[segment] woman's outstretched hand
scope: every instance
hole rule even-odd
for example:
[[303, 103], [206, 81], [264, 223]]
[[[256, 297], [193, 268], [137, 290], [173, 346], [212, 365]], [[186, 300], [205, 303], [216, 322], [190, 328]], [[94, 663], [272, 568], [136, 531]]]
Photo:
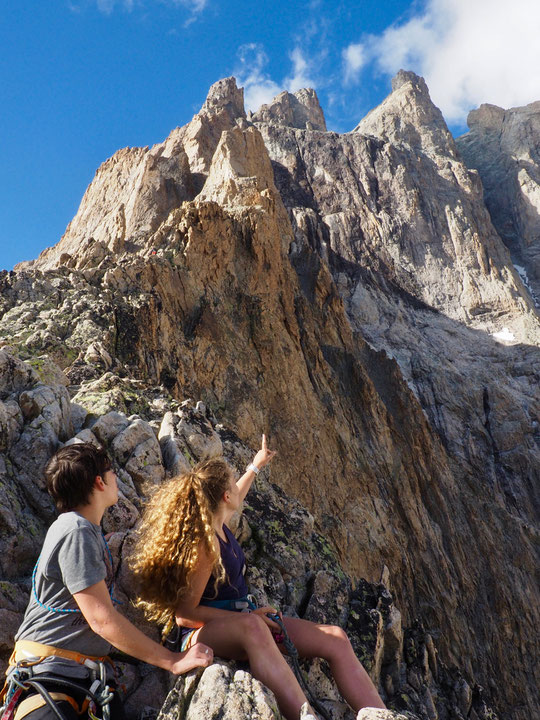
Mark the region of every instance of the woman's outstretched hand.
[[178, 654], [178, 659], [171, 668], [171, 672], [176, 675], [185, 673], [196, 667], [208, 667], [213, 661], [213, 649], [202, 643], [197, 643], [186, 651]]
[[276, 451], [267, 449], [267, 443], [265, 434], [263, 434], [262, 437], [261, 449], [257, 453], [253, 461], [253, 463], [257, 468], [261, 469], [267, 465], [273, 458], [276, 455]]

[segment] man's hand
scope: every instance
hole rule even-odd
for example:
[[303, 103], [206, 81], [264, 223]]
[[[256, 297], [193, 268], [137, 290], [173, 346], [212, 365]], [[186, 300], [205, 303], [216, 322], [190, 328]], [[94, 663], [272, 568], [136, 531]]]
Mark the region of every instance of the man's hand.
[[213, 649], [202, 643], [197, 643], [186, 651], [179, 653], [179, 659], [175, 662], [171, 668], [171, 672], [176, 675], [185, 673], [196, 667], [208, 667], [213, 661]]
[[273, 458], [276, 454], [276, 451], [267, 449], [267, 443], [265, 434], [262, 434], [262, 440], [261, 449], [257, 453], [253, 461], [253, 463], [257, 468], [261, 469], [267, 465]]

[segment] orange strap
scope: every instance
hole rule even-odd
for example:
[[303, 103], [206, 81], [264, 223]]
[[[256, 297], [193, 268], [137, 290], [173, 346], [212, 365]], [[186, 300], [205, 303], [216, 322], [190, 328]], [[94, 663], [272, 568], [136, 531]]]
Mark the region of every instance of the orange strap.
[[84, 665], [86, 659], [101, 662], [108, 662], [112, 664], [108, 656], [102, 656], [102, 657], [85, 655], [78, 652], [26, 640], [18, 640], [16, 644], [7, 666], [13, 666], [17, 664], [24, 666], [31, 666], [41, 662], [44, 658], [53, 656], [74, 661]]

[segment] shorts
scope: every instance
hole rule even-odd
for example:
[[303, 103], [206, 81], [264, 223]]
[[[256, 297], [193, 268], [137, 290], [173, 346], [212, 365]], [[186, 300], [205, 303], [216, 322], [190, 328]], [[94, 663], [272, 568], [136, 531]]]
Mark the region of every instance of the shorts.
[[180, 651], [186, 651], [191, 647], [197, 642], [197, 638], [201, 628], [195, 629], [187, 628], [183, 628], [182, 637], [181, 635]]

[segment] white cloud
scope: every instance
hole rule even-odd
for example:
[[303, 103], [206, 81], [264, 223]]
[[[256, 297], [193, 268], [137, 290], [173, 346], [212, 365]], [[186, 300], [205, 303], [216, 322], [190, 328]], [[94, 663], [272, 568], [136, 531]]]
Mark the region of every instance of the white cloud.
[[105, 14], [109, 14], [114, 10], [115, 0], [97, 0], [97, 6], [99, 11]]
[[[110, 15], [117, 6], [121, 7], [128, 11], [132, 11], [136, 3], [140, 6], [158, 2], [162, 4], [168, 4], [177, 7], [183, 7], [192, 13], [192, 18], [202, 12], [208, 3], [208, 0], [96, 0], [98, 10], [106, 15]], [[80, 7], [69, 4], [71, 10], [80, 10]]]
[[280, 83], [273, 80], [265, 69], [268, 63], [268, 58], [262, 45], [257, 43], [250, 43], [240, 47], [238, 51], [239, 66], [234, 73], [240, 85], [244, 87], [245, 110], [257, 111], [262, 104], [268, 104], [276, 95], [285, 90], [292, 92], [305, 87], [315, 87], [315, 83], [310, 72], [310, 64], [305, 58], [300, 48], [296, 47], [290, 54], [292, 65], [291, 71]]
[[[424, 76], [434, 101], [440, 107], [448, 121], [462, 122], [471, 108], [486, 102], [506, 107], [526, 104], [540, 99], [540, 43], [537, 38], [540, 27], [540, 4], [529, 0], [462, 0], [427, 0], [423, 10], [404, 24], [391, 26], [380, 35], [363, 38], [367, 56], [382, 72], [392, 74], [401, 68], [412, 70]], [[349, 66], [345, 63], [345, 81]]]
[[290, 92], [294, 92], [302, 88], [310, 87], [314, 87], [315, 83], [311, 78], [309, 65], [299, 47], [295, 47], [290, 55], [293, 65], [292, 74], [286, 77], [283, 82], [286, 89]]
[[181, 6], [185, 7], [191, 11], [194, 15], [198, 14], [204, 10], [208, 3], [208, 0], [170, 0], [173, 5], [177, 6]]
[[358, 80], [360, 71], [367, 62], [367, 56], [363, 43], [358, 43], [356, 44], [351, 44], [342, 51], [342, 57], [344, 65], [344, 78], [345, 84], [349, 84]]
[[274, 82], [264, 70], [268, 62], [268, 58], [262, 46], [257, 43], [249, 43], [240, 47], [238, 51], [240, 66], [235, 72], [238, 81], [244, 88], [244, 98], [246, 110], [256, 111], [261, 105], [270, 102], [282, 89], [278, 84]]

